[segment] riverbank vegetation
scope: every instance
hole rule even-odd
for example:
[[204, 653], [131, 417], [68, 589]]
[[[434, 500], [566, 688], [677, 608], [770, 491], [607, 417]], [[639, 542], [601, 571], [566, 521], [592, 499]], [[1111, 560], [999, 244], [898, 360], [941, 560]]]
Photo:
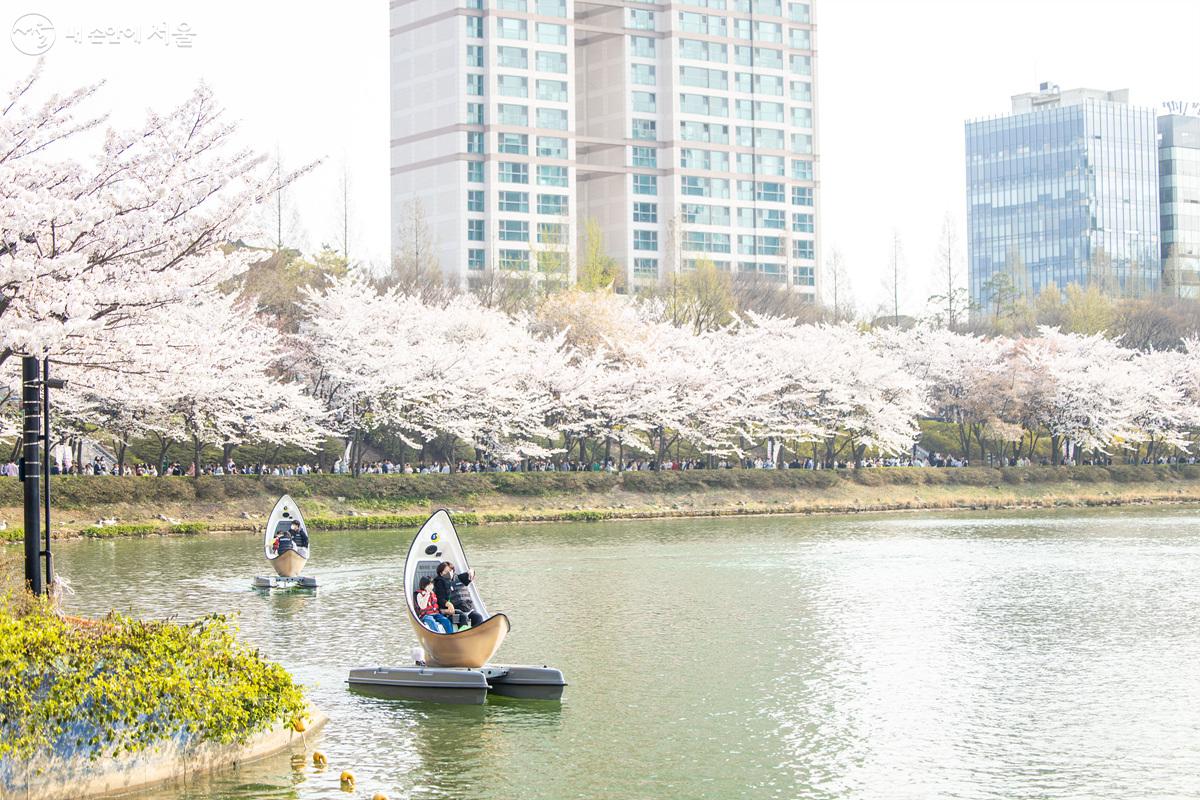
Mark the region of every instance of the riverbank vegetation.
[[224, 617], [210, 616], [188, 624], [143, 621], [112, 614], [96, 622], [62, 617], [46, 601], [11, 594], [0, 605], [0, 771], [10, 771], [15, 764], [40, 754], [98, 759], [140, 752], [167, 740], [179, 743], [239, 743], [258, 732], [305, 717], [303, 693], [287, 672], [236, 640], [231, 624]]
[[[120, 536], [183, 535], [214, 530], [258, 530], [277, 497], [287, 492], [302, 504], [310, 529], [415, 528], [437, 507], [451, 508], [459, 525], [759, 513], [838, 513], [870, 510], [984, 508], [1200, 501], [1200, 464], [1043, 467], [886, 468], [835, 470], [698, 469], [655, 472], [489, 473], [406, 475], [204, 476], [200, 480], [67, 476], [54, 479], [55, 535], [111, 538]], [[20, 482], [0, 480], [0, 521], [8, 522], [0, 540], [20, 540]]]

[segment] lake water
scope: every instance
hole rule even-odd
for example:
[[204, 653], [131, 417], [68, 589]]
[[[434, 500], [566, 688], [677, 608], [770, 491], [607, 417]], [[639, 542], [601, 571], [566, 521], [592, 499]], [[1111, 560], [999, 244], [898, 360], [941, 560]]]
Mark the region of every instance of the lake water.
[[749, 518], [467, 528], [462, 536], [490, 609], [508, 612], [514, 627], [497, 660], [559, 666], [570, 682], [561, 704], [495, 699], [475, 708], [382, 700], [351, 694], [344, 682], [351, 667], [407, 664], [415, 638], [403, 616], [400, 575], [411, 532], [318, 533], [308, 570], [323, 583], [316, 595], [255, 593], [249, 581], [265, 570], [259, 537], [244, 535], [65, 543], [56, 548], [56, 566], [73, 581], [72, 611], [93, 616], [112, 609], [158, 618], [236, 611], [243, 638], [289, 668], [331, 718], [317, 745], [330, 760], [324, 773], [282, 755], [191, 786], [147, 794], [156, 798], [346, 798], [337, 781], [343, 768], [356, 774], [359, 797], [420, 798], [1097, 798], [1200, 797], [1200, 511], [1172, 509], [1100, 512]]

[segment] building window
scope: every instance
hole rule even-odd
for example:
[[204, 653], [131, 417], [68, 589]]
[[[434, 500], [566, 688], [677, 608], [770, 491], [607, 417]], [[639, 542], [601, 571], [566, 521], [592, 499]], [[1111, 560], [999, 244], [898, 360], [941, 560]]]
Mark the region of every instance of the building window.
[[528, 184], [528, 164], [513, 162], [499, 162], [499, 178], [500, 182], [522, 184]]
[[805, 107], [794, 107], [791, 109], [792, 123], [793, 126], [805, 129], [813, 129], [813, 118], [812, 109]]
[[524, 105], [500, 103], [497, 107], [500, 124], [518, 126], [528, 126], [528, 108]]
[[529, 223], [525, 221], [505, 220], [499, 220], [499, 239], [503, 241], [518, 241], [527, 242], [529, 237]]
[[469, 74], [466, 76], [467, 84], [467, 94], [475, 96], [482, 96], [484, 93], [484, 75]]
[[537, 127], [547, 129], [566, 130], [568, 126], [568, 114], [567, 110], [539, 108], [536, 112], [537, 120]]
[[800, 206], [808, 206], [810, 207], [814, 205], [814, 196], [812, 187], [806, 187], [794, 186], [792, 189], [792, 204]]
[[509, 10], [513, 11], [526, 12], [527, 10], [526, 0], [498, 0], [498, 4], [497, 7], [502, 10]]
[[498, 151], [502, 153], [524, 155], [528, 154], [528, 134], [506, 133], [498, 133]]
[[467, 238], [471, 241], [484, 241], [484, 229], [485, 221], [481, 219], [471, 219], [467, 221]]
[[543, 16], [566, 17], [566, 0], [537, 0], [536, 10], [539, 15]]
[[482, 154], [484, 151], [484, 134], [481, 132], [467, 132], [467, 152], [474, 154]]
[[482, 183], [484, 180], [484, 163], [481, 161], [467, 161], [467, 178], [468, 182], [477, 182]]
[[653, 11], [638, 9], [629, 9], [629, 14], [628, 27], [643, 30], [655, 30], [655, 19]]
[[798, 55], [794, 54], [790, 56], [790, 70], [793, 74], [808, 75], [812, 75], [812, 57], [807, 55]]
[[527, 271], [529, 268], [529, 252], [525, 250], [500, 249], [498, 252], [500, 268], [504, 270], [519, 271]]
[[722, 117], [727, 117], [729, 114], [728, 99], [721, 97], [684, 93], [679, 95], [680, 109], [682, 113]]
[[690, 251], [721, 253], [729, 253], [731, 248], [729, 234], [692, 231], [685, 231], [683, 236], [682, 249]]
[[659, 270], [658, 259], [652, 258], [639, 257], [634, 259], [633, 273], [635, 278], [640, 278], [657, 279], [659, 275]]
[[643, 119], [636, 118], [632, 120], [632, 138], [644, 140], [656, 140], [656, 124], [655, 120]]
[[657, 177], [650, 175], [642, 175], [636, 174], [632, 176], [633, 182], [633, 193], [645, 195], [657, 195]]
[[536, 81], [537, 97], [538, 100], [557, 102], [568, 102], [568, 84], [564, 81], [540, 79]]
[[631, 81], [633, 84], [646, 85], [656, 85], [656, 73], [655, 66], [644, 64], [636, 63], [631, 65]]
[[813, 151], [813, 136], [810, 134], [791, 134], [791, 152], [798, 154], [811, 154]]
[[537, 155], [540, 157], [566, 159], [568, 156], [567, 139], [558, 137], [540, 136], [537, 139]]
[[632, 146], [632, 166], [638, 167], [657, 168], [657, 151], [655, 147], [636, 146]]
[[729, 126], [715, 123], [706, 123], [683, 121], [680, 125], [680, 138], [689, 141], [699, 141], [711, 143], [729, 144]]
[[792, 173], [792, 179], [813, 181], [813, 162], [809, 160], [794, 159], [791, 161]]
[[805, 81], [790, 81], [790, 96], [792, 100], [803, 102], [813, 102], [812, 86], [811, 82]]
[[815, 241], [806, 239], [793, 240], [793, 257], [797, 259], [810, 260], [815, 260]]
[[630, 35], [630, 44], [631, 54], [633, 57], [646, 58], [656, 58], [655, 40], [651, 37], [635, 36]]
[[786, 201], [784, 184], [771, 182], [761, 182], [756, 185], [755, 201], [776, 202], [782, 203]]
[[633, 230], [633, 248], [636, 250], [645, 250], [656, 251], [658, 247], [657, 232], [649, 230]]
[[815, 226], [814, 215], [807, 213], [792, 213], [792, 228], [793, 232], [804, 233], [811, 233], [815, 232]]
[[793, 266], [792, 270], [793, 278], [793, 284], [799, 286], [815, 286], [815, 268], [810, 266]]
[[518, 213], [528, 213], [529, 209], [529, 194], [526, 192], [504, 191], [499, 191], [499, 209], [501, 212]]
[[484, 268], [484, 249], [468, 249], [468, 269], [472, 271], [482, 271]]
[[788, 4], [788, 17], [792, 22], [805, 23], [811, 23], [811, 12], [810, 3], [792, 2]]
[[471, 212], [484, 212], [484, 192], [481, 190], [468, 190], [467, 195], [467, 210]]
[[537, 41], [542, 44], [559, 45], [565, 46], [567, 43], [567, 28], [563, 25], [548, 23], [536, 23], [536, 29]]
[[523, 48], [508, 46], [499, 46], [497, 50], [499, 65], [508, 68], [527, 69], [528, 65], [527, 50]]
[[544, 72], [563, 73], [567, 73], [567, 56], [563, 53], [543, 51], [536, 52], [536, 62], [537, 70]]
[[516, 97], [524, 98], [528, 96], [528, 79], [524, 77], [512, 75], [500, 75], [497, 79], [497, 93], [503, 96]]
[[484, 125], [484, 104], [480, 103], [467, 103], [467, 123], [475, 125]]
[[557, 216], [565, 215], [569, 212], [568, 200], [568, 196], [555, 194], [538, 194], [537, 199], [537, 212], [542, 215]]
[[797, 29], [793, 28], [789, 30], [789, 46], [794, 49], [803, 50], [812, 50], [811, 31], [807, 29]]
[[649, 202], [633, 202], [633, 222], [638, 223], [657, 223], [657, 204]]
[[467, 36], [470, 38], [483, 38], [483, 18], [476, 16], [466, 16], [466, 23]]
[[496, 28], [498, 37], [503, 39], [516, 40], [525, 40], [528, 38], [526, 21], [521, 19], [507, 18], [499, 17], [497, 20]]
[[467, 45], [467, 66], [474, 67], [484, 67], [484, 50], [483, 46], [477, 45]]
[[640, 113], [656, 113], [656, 99], [654, 93], [648, 92], [634, 91], [632, 94], [632, 111]]
[[555, 166], [539, 165], [537, 173], [538, 179], [538, 185], [547, 186], [568, 187], [568, 176], [567, 167], [559, 166]]
[[544, 244], [556, 245], [565, 243], [567, 234], [565, 225], [561, 223], [549, 223], [539, 222], [537, 225], [537, 243]]

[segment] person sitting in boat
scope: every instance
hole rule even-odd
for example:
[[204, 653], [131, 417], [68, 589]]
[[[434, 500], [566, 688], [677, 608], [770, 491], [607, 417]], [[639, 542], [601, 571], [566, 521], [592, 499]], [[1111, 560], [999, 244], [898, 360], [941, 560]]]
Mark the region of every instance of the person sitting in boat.
[[309, 543], [308, 537], [298, 520], [293, 520], [287, 530], [277, 531], [272, 546], [273, 551], [278, 554], [290, 550], [307, 550]]
[[424, 625], [434, 632], [447, 633], [453, 633], [453, 625], [448, 617], [440, 612], [437, 596], [432, 586], [433, 580], [427, 576], [421, 578], [419, 582], [419, 589], [415, 598], [419, 618]]
[[[468, 587], [475, 577], [473, 569], [455, 576], [453, 563], [446, 561], [439, 564], [434, 582], [434, 586], [439, 608], [451, 614], [461, 614], [462, 624], [469, 622], [472, 627], [477, 626], [484, 621], [482, 615], [474, 609]], [[459, 604], [465, 600], [466, 606]]]

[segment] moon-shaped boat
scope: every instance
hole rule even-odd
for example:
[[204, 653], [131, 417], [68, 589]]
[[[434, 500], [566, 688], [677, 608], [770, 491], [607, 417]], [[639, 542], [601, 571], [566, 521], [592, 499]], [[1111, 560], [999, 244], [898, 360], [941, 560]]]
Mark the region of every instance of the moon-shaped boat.
[[409, 550], [404, 567], [404, 588], [409, 620], [425, 652], [425, 662], [432, 667], [463, 668], [479, 668], [485, 666], [502, 644], [510, 629], [509, 618], [502, 613], [490, 616], [474, 582], [467, 585], [475, 608], [485, 619], [480, 625], [449, 634], [433, 631], [423, 625], [418, 614], [415, 598], [421, 577], [435, 577], [438, 564], [447, 560], [452, 564], [456, 575], [469, 571], [468, 561], [448, 512], [442, 509], [431, 516], [415, 536]]
[[266, 525], [264, 536], [264, 554], [279, 576], [287, 578], [299, 577], [309, 557], [310, 547], [301, 547], [280, 552], [275, 552], [272, 546], [276, 533], [286, 531], [294, 521], [300, 522], [301, 528], [308, 532], [299, 508], [289, 495], [284, 494], [277, 502]]

